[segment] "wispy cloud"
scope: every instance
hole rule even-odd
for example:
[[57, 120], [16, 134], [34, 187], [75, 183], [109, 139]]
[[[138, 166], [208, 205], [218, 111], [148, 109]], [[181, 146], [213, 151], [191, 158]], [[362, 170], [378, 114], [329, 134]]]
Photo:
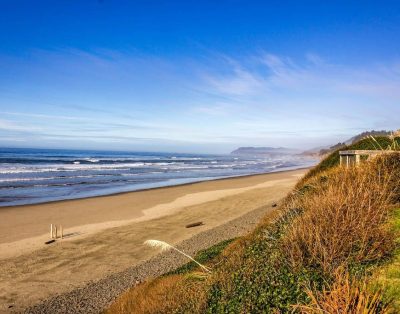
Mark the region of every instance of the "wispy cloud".
[[304, 145], [304, 138], [316, 138], [316, 146], [330, 141], [343, 140], [357, 132], [372, 128], [397, 128], [400, 111], [400, 62], [395, 60], [376, 64], [340, 64], [313, 53], [306, 53], [302, 56], [290, 57], [263, 51], [234, 56], [205, 52], [203, 58], [160, 58], [131, 51], [118, 52], [105, 50], [87, 51], [72, 49], [50, 51], [37, 50], [33, 52], [28, 63], [24, 65], [25, 60], [0, 61], [3, 70], [0, 74], [0, 128], [2, 139], [18, 138], [42, 141], [67, 141], [79, 143], [92, 140], [104, 145], [113, 141], [123, 143], [132, 150], [133, 143], [147, 143], [156, 147], [165, 142], [219, 145], [231, 148], [235, 145], [271, 145], [275, 140], [279, 145], [298, 146]]
[[[213, 89], [221, 93], [231, 95], [248, 95], [253, 93], [259, 89], [263, 84], [263, 79], [255, 72], [248, 70], [240, 61], [226, 55], [216, 54], [219, 59], [218, 61], [219, 67], [216, 68], [218, 72], [202, 72], [202, 79]], [[203, 65], [199, 67], [210, 66], [208, 65]], [[210, 67], [215, 69], [212, 65]]]
[[369, 64], [365, 66], [356, 66], [327, 63], [323, 58], [315, 54], [307, 54], [302, 62], [296, 62], [290, 58], [267, 53], [262, 53], [226, 63], [222, 63], [227, 74], [219, 75], [220, 68], [217, 73], [210, 72], [205, 77], [206, 87], [216, 90], [222, 93], [234, 95], [256, 94], [264, 96], [271, 94], [302, 92], [320, 90], [320, 93], [334, 93], [338, 96], [345, 93], [353, 93], [360, 96], [372, 95], [396, 99], [400, 99], [400, 75], [398, 63], [378, 64]]

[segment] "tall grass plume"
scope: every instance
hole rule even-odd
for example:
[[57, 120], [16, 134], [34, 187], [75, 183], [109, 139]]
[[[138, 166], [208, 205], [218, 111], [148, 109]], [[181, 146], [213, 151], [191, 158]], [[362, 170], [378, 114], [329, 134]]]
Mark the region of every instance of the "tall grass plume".
[[148, 240], [144, 242], [144, 244], [150, 246], [150, 247], [161, 248], [162, 252], [163, 251], [171, 249], [176, 251], [182, 255], [186, 257], [195, 263], [199, 266], [200, 266], [203, 271], [210, 273], [211, 271], [211, 269], [210, 269], [204, 265], [197, 261], [191, 256], [187, 254], [175, 247], [171, 245], [166, 242], [158, 240]]

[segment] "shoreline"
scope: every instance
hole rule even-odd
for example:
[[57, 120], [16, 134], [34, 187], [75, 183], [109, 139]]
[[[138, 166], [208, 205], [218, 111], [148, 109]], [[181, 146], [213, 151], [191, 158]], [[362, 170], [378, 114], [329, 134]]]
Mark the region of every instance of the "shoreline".
[[267, 174], [283, 173], [292, 171], [303, 170], [309, 170], [314, 166], [305, 166], [302, 167], [273, 171], [262, 173], [239, 175], [233, 176], [219, 177], [203, 180], [194, 181], [185, 183], [181, 183], [175, 184], [156, 187], [153, 187], [127, 191], [116, 192], [108, 194], [103, 194], [91, 196], [85, 196], [81, 197], [47, 201], [35, 203], [31, 203], [18, 205], [6, 205], [4, 206], [0, 204], [0, 212], [4, 209], [8, 209], [40, 205], [53, 204], [64, 202], [77, 201], [102, 197], [109, 197], [121, 195], [138, 192], [149, 191], [168, 188], [173, 187], [179, 187], [192, 185], [205, 182], [210, 182], [224, 180], [229, 180], [260, 176], [269, 175]]
[[[174, 245], [206, 231], [214, 229], [251, 212], [258, 208], [267, 206], [272, 211], [272, 205], [287, 195], [306, 170], [293, 170], [283, 172], [202, 182], [181, 186], [126, 193], [118, 195], [40, 205], [26, 206], [17, 210], [13, 208], [5, 211], [0, 211], [0, 252], [3, 256], [0, 261], [0, 309], [12, 305], [17, 312], [51, 297], [80, 289], [90, 283], [123, 271], [130, 267], [141, 264], [156, 255], [158, 251], [144, 246], [143, 242], [149, 239], [158, 239]], [[65, 226], [65, 233], [78, 232], [78, 234], [46, 246], [43, 241], [49, 239], [49, 223], [61, 223]], [[201, 221], [205, 224], [195, 228], [185, 228], [186, 224]]]
[[[75, 206], [89, 202], [89, 206], [96, 207], [100, 201], [103, 205], [109, 202], [111, 207], [115, 203], [120, 201], [124, 197], [129, 199], [144, 193], [149, 194], [150, 197], [154, 197], [154, 193], [161, 192], [166, 193], [171, 190], [181, 190], [191, 188], [195, 191], [184, 191], [184, 193], [177, 194], [176, 198], [166, 199], [168, 202], [155, 202], [136, 210], [129, 209], [127, 214], [123, 216], [117, 216], [101, 219], [100, 216], [95, 218], [90, 216], [96, 215], [96, 209], [85, 219], [83, 223], [77, 223], [64, 227], [64, 238], [56, 241], [67, 242], [82, 239], [108, 229], [121, 227], [127, 225], [154, 219], [173, 214], [180, 209], [201, 204], [205, 202], [210, 202], [237, 194], [243, 193], [250, 190], [271, 187], [272, 185], [281, 183], [281, 179], [273, 180], [269, 180], [274, 174], [281, 175], [293, 175], [303, 170], [292, 170], [258, 175], [253, 175], [192, 183], [179, 186], [167, 187], [142, 191], [137, 191], [107, 196], [77, 200], [64, 201], [41, 204], [37, 204], [30, 206], [24, 206], [20, 209], [29, 212], [22, 216], [26, 216], [29, 213], [34, 216], [40, 208], [43, 219], [48, 219], [48, 225], [40, 221], [36, 221], [36, 227], [40, 227], [43, 232], [31, 232], [30, 236], [20, 237], [2, 234], [0, 230], [0, 259], [12, 258], [24, 254], [46, 247], [45, 242], [49, 240], [49, 233], [44, 231], [54, 218], [52, 212], [58, 208], [45, 208], [60, 205], [59, 211], [70, 209], [70, 206]], [[196, 186], [215, 184], [231, 183], [235, 181], [240, 182], [244, 180], [259, 179], [264, 179], [265, 182], [231, 188], [224, 187], [214, 188], [197, 191]], [[0, 227], [6, 228], [4, 220], [0, 211]], [[13, 216], [13, 207], [9, 212], [9, 216]], [[14, 224], [14, 228], [17, 228], [18, 220]], [[71, 211], [71, 215], [76, 214], [76, 211]], [[19, 221], [21, 224], [24, 220], [20, 218]], [[7, 241], [7, 239], [16, 239], [13, 241]], [[85, 205], [81, 206], [84, 211]], [[77, 213], [82, 216], [82, 212]], [[23, 232], [27, 233], [27, 228]], [[12, 226], [8, 228], [13, 230]]]

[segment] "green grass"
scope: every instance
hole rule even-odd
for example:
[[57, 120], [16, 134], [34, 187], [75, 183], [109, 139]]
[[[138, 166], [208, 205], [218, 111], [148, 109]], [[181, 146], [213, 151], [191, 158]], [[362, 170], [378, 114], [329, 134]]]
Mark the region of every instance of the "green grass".
[[219, 280], [216, 280], [209, 289], [209, 295], [207, 305], [207, 313], [270, 313], [274, 311], [281, 313], [288, 313], [292, 311], [291, 304], [307, 302], [307, 297], [303, 289], [303, 284], [315, 278], [314, 282], [319, 280], [318, 275], [313, 272], [296, 271], [281, 261], [285, 260], [279, 245], [282, 237], [285, 233], [287, 226], [291, 224], [294, 218], [301, 214], [299, 210], [293, 209], [276, 222], [261, 229], [246, 243], [242, 258], [228, 268], [221, 266]]
[[[197, 255], [193, 258], [197, 261], [202, 264], [205, 264], [221, 254], [222, 251], [232, 242], [237, 238], [233, 238], [221, 242], [204, 250], [199, 251]], [[198, 268], [197, 264], [193, 262], [188, 262], [190, 263], [185, 264], [177, 269], [166, 274], [164, 275], [166, 276], [174, 274], [185, 274], [190, 272]]]
[[386, 301], [393, 301], [393, 306], [396, 313], [400, 313], [400, 207], [394, 211], [392, 219], [392, 223], [394, 230], [397, 234], [397, 248], [394, 253], [393, 257], [388, 264], [383, 267], [378, 271], [377, 276], [373, 281], [371, 285], [375, 289], [381, 289], [383, 294]]

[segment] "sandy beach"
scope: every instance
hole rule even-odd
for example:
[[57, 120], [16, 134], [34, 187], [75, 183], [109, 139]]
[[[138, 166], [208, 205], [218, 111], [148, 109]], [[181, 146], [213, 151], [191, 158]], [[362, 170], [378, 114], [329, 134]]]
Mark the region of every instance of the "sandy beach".
[[[291, 171], [211, 181], [107, 196], [34, 205], [0, 208], [0, 312], [19, 311], [55, 295], [69, 292], [138, 264], [156, 255], [158, 251], [142, 246], [143, 242], [148, 239], [158, 239], [177, 244], [200, 233], [215, 228], [240, 217], [263, 206], [272, 210], [271, 204], [278, 201], [285, 196], [306, 170]], [[50, 245], [43, 244], [49, 237], [49, 227], [50, 223], [63, 225], [65, 238]], [[204, 221], [203, 226], [187, 229], [185, 225], [197, 221]]]

